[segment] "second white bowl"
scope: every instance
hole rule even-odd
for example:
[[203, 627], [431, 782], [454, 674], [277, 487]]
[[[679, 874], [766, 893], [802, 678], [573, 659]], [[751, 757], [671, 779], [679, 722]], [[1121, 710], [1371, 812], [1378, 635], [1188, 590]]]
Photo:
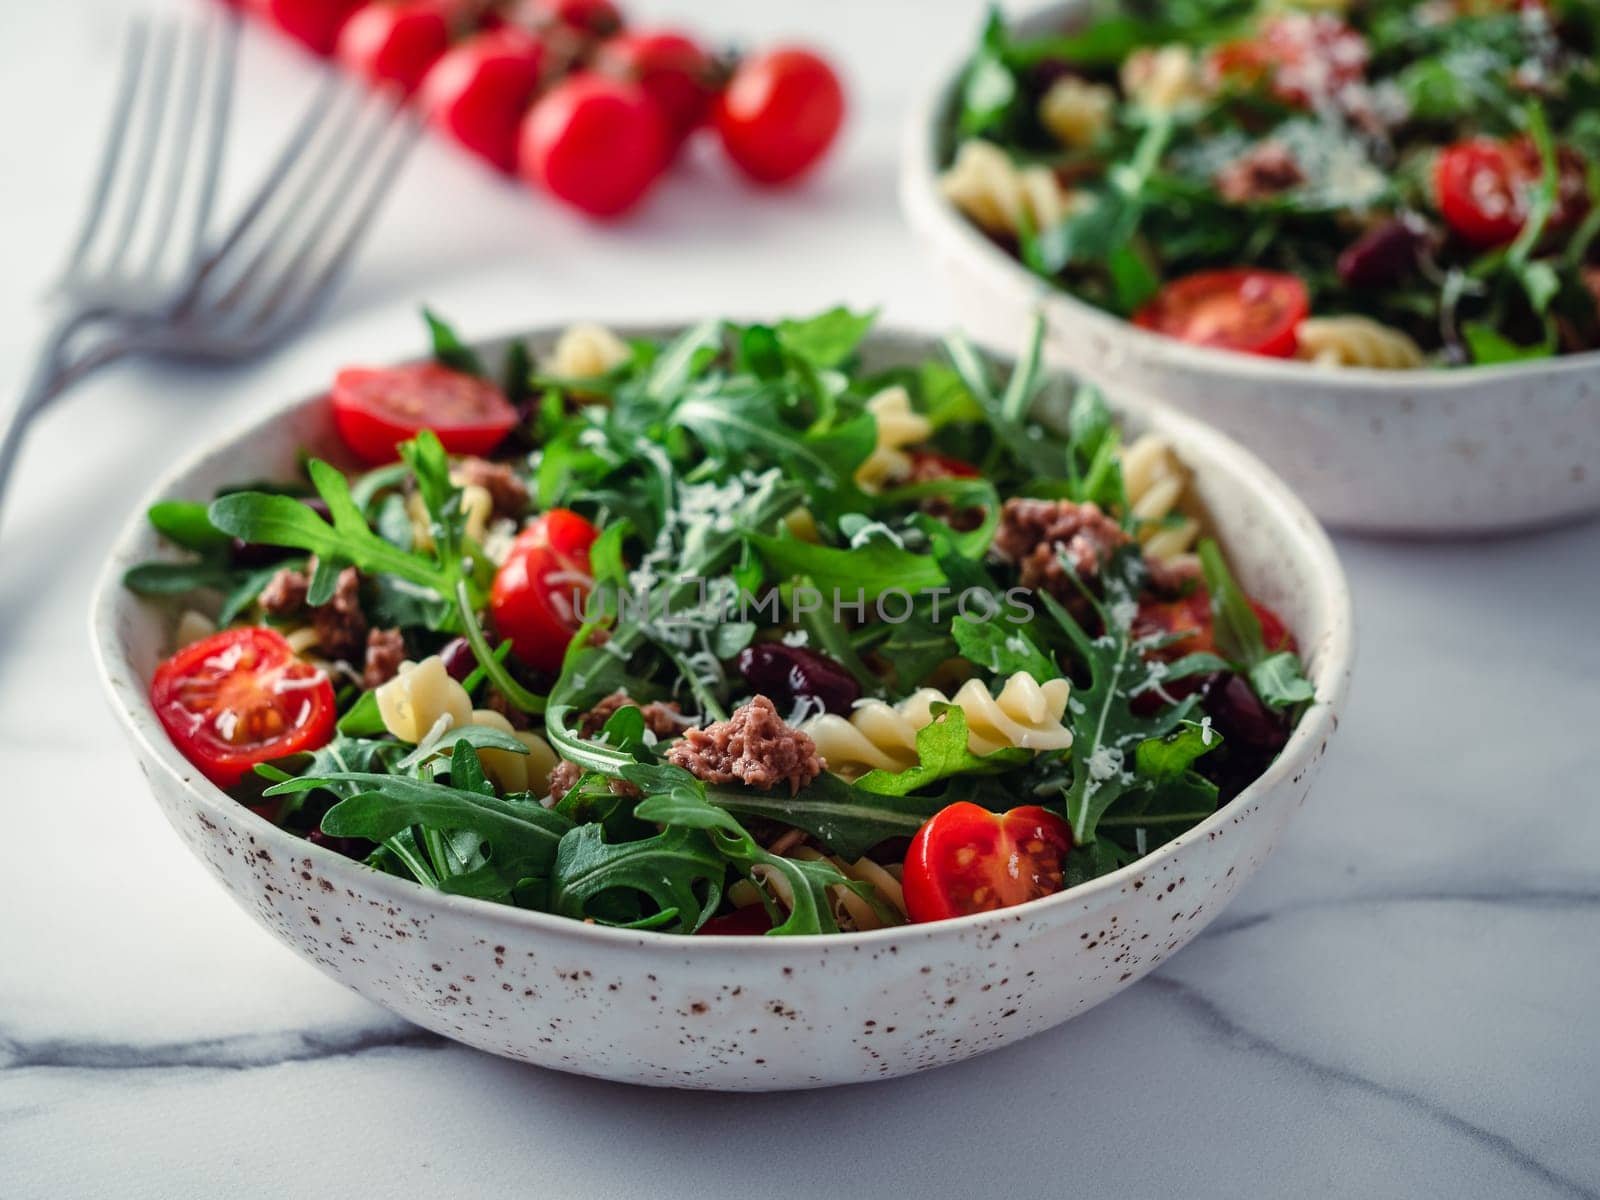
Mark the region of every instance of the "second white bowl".
[[[1136, 394], [1183, 409], [1218, 427], [1267, 459], [1325, 523], [1344, 529], [1397, 534], [1464, 535], [1545, 525], [1600, 511], [1600, 352], [1516, 365], [1405, 372], [1328, 368], [1197, 347], [1139, 329], [1044, 282], [977, 230], [939, 191], [942, 139], [961, 70], [957, 61], [913, 110], [904, 140], [899, 191], [905, 215], [948, 281], [961, 326], [987, 343], [1007, 350], [1033, 310], [1046, 314], [1051, 359], [1119, 395]], [[1017, 24], [1023, 33], [1062, 27], [1081, 3], [1053, 4]]]

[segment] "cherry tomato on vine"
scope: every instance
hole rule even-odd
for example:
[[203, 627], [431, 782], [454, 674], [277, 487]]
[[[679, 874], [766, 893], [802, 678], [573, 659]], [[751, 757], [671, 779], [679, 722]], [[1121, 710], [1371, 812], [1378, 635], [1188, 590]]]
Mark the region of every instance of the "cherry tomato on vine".
[[514, 10], [513, 21], [539, 31], [559, 29], [588, 38], [605, 38], [621, 30], [624, 23], [621, 11], [609, 0], [523, 0]]
[[674, 31], [633, 31], [624, 32], [603, 42], [596, 53], [595, 68], [603, 74], [635, 82], [656, 102], [676, 137], [681, 139], [704, 122], [714, 98], [716, 67], [710, 56], [689, 37]]
[[337, 374], [331, 395], [335, 427], [348, 447], [367, 463], [382, 464], [396, 459], [396, 445], [430, 428], [451, 454], [488, 454], [518, 422], [517, 411], [491, 381], [430, 362], [384, 368], [346, 368]]
[[1015, 905], [1055, 893], [1063, 888], [1063, 861], [1072, 844], [1071, 828], [1063, 818], [1039, 806], [1024, 806], [999, 815], [964, 800], [942, 809], [917, 830], [906, 856], [902, 884], [908, 916], [914, 922], [936, 921]]
[[447, 51], [426, 74], [420, 88], [420, 103], [432, 122], [466, 148], [508, 174], [516, 171], [518, 132], [522, 118], [551, 64], [545, 42], [521, 29], [504, 26], [475, 35]]
[[[1543, 175], [1543, 161], [1531, 138], [1523, 137], [1504, 141], [1478, 137], [1455, 143], [1440, 152], [1434, 166], [1434, 186], [1439, 210], [1455, 233], [1478, 246], [1502, 245], [1515, 239], [1527, 222], [1533, 199]], [[1547, 220], [1547, 229], [1558, 230], [1574, 225], [1587, 208], [1586, 168], [1582, 156], [1568, 146], [1557, 148], [1557, 187], [1555, 204]]]
[[350, 13], [359, 6], [360, 0], [247, 0], [249, 8], [282, 33], [321, 55], [328, 55], [333, 52], [341, 27]]
[[150, 703], [176, 747], [212, 782], [223, 788], [234, 786], [254, 764], [321, 747], [333, 737], [337, 709], [332, 685], [322, 670], [296, 657], [286, 640], [274, 630], [260, 627], [228, 629], [185, 647], [159, 665], [150, 684]]
[[559, 670], [567, 647], [581, 623], [581, 610], [593, 585], [590, 549], [599, 532], [591, 523], [569, 509], [553, 509], [539, 516], [518, 536], [495, 578], [490, 593], [490, 606], [496, 632], [513, 643], [512, 652], [519, 661], [536, 669], [553, 673]]
[[1287, 274], [1242, 268], [1195, 273], [1165, 284], [1152, 300], [1132, 316], [1135, 325], [1195, 344], [1266, 356], [1290, 357], [1296, 350], [1295, 329], [1309, 311], [1309, 295], [1302, 280]]
[[845, 116], [845, 97], [840, 82], [828, 63], [807, 49], [783, 47], [747, 58], [739, 63], [715, 105], [714, 122], [723, 145], [733, 162], [750, 178], [764, 184], [782, 184], [799, 177], [818, 162], [832, 144]]
[[451, 37], [451, 20], [459, 4], [444, 0], [413, 0], [401, 3], [379, 1], [362, 6], [345, 22], [337, 41], [336, 56], [349, 70], [375, 84], [394, 84], [408, 94], [418, 86], [429, 69], [448, 49]]
[[584, 212], [595, 217], [614, 217], [638, 203], [661, 175], [670, 158], [674, 139], [659, 108], [638, 84], [581, 71], [559, 82], [534, 104], [524, 120], [520, 137], [520, 164], [523, 177]]

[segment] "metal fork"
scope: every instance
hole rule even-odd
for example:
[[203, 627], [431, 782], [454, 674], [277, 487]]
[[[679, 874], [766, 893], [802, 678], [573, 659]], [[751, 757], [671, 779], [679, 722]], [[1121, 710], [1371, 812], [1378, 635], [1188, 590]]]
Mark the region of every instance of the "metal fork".
[[180, 39], [172, 26], [153, 35], [142, 23], [131, 30], [113, 118], [86, 217], [55, 293], [66, 303], [8, 426], [0, 433], [0, 503], [29, 423], [67, 389], [110, 362], [134, 354], [216, 362], [239, 361], [259, 354], [308, 319], [332, 292], [416, 140], [421, 124], [405, 114], [398, 97], [370, 94], [333, 76], [327, 78], [264, 179], [230, 228], [213, 244], [207, 230], [221, 170], [238, 35], [238, 15], [230, 13], [189, 39], [188, 69], [177, 82], [172, 69]]

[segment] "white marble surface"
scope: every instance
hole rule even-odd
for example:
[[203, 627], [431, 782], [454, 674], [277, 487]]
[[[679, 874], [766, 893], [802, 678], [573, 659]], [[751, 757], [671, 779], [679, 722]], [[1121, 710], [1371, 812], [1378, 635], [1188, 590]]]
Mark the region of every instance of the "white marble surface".
[[[424, 297], [474, 333], [583, 314], [636, 316], [882, 302], [893, 319], [940, 325], [948, 310], [896, 217], [892, 185], [898, 120], [909, 89], [977, 23], [976, 4], [825, 0], [798, 6], [651, 0], [641, 11], [689, 13], [700, 28], [752, 38], [798, 32], [838, 49], [851, 71], [856, 114], [844, 153], [810, 188], [750, 204], [709, 165], [681, 173], [636, 223], [594, 230], [435, 148], [419, 157], [323, 328], [255, 368], [229, 373], [132, 366], [94, 380], [37, 430], [0, 537], [0, 745], [6, 762], [0, 892], [0, 1197], [143, 1197], [432, 1195], [651, 1196], [779, 1195], [1600, 1196], [1600, 814], [1593, 762], [1600, 524], [1475, 545], [1340, 542], [1355, 587], [1363, 647], [1342, 743], [1288, 840], [1218, 923], [1151, 979], [1071, 1024], [999, 1054], [910, 1080], [818, 1094], [741, 1098], [643, 1092], [514, 1066], [423, 1035], [325, 980], [233, 908], [163, 824], [102, 706], [83, 630], [87, 593], [111, 533], [166, 460], [287, 393], [315, 386], [343, 361], [420, 350], [413, 303]], [[0, 113], [6, 113], [4, 283], [0, 287], [0, 395], [14, 396], [40, 322], [39, 296], [75, 219], [118, 46], [116, 0], [0, 5]], [[255, 37], [247, 55], [235, 180], [261, 162], [310, 71], [292, 55]]]

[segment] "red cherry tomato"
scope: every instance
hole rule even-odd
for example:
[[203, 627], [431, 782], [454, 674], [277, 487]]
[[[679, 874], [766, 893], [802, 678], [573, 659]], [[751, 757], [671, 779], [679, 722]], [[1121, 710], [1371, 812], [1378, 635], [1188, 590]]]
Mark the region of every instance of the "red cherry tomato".
[[[1134, 633], [1141, 638], [1162, 634], [1179, 634], [1180, 639], [1156, 652], [1159, 657], [1174, 660], [1193, 653], [1218, 654], [1209, 596], [1205, 588], [1197, 587], [1189, 595], [1168, 602], [1148, 597], [1141, 601], [1134, 625]], [[1280, 617], [1265, 605], [1250, 599], [1249, 604], [1261, 625], [1263, 642], [1269, 651], [1296, 650], [1295, 640]]]
[[559, 670], [568, 644], [581, 624], [581, 610], [593, 583], [589, 551], [599, 531], [581, 516], [567, 509], [553, 509], [536, 518], [515, 540], [491, 587], [490, 606], [497, 634], [512, 641], [512, 653], [527, 666], [553, 673]]
[[334, 734], [336, 707], [332, 685], [323, 671], [297, 658], [285, 639], [274, 630], [258, 627], [228, 629], [186, 647], [159, 665], [150, 685], [150, 702], [174, 744], [207, 778], [222, 788], [233, 787], [254, 764], [323, 746]]
[[416, 89], [429, 69], [449, 48], [452, 18], [458, 5], [444, 0], [414, 0], [406, 3], [380, 2], [366, 4], [349, 17], [339, 35], [336, 50], [338, 60], [354, 73], [376, 84], [393, 84], [408, 93]]
[[582, 71], [563, 80], [537, 101], [523, 122], [520, 145], [521, 173], [527, 181], [541, 185], [570, 205], [595, 217], [614, 217], [638, 203], [661, 174], [670, 157], [673, 138], [660, 109], [637, 84]]
[[360, 0], [248, 0], [248, 7], [283, 33], [321, 55], [332, 54], [341, 28], [347, 16], [359, 6]]
[[688, 37], [673, 31], [628, 31], [602, 42], [595, 61], [596, 69], [607, 75], [636, 82], [656, 102], [675, 134], [680, 139], [704, 122], [715, 93], [715, 66], [710, 56]]
[[[1478, 246], [1502, 245], [1515, 239], [1527, 221], [1531, 203], [1543, 173], [1542, 159], [1532, 139], [1524, 137], [1505, 141], [1482, 138], [1458, 142], [1442, 150], [1435, 163], [1434, 182], [1438, 208], [1453, 230], [1466, 240]], [[1558, 176], [1556, 202], [1546, 226], [1557, 231], [1575, 224], [1587, 209], [1586, 169], [1582, 156], [1570, 147], [1562, 146], [1557, 149]]]
[[697, 931], [697, 935], [712, 936], [758, 936], [766, 934], [772, 927], [770, 917], [760, 903], [746, 906], [724, 915], [712, 917]]
[[1335, 99], [1343, 89], [1362, 80], [1371, 54], [1365, 38], [1336, 15], [1325, 13], [1287, 13], [1265, 20], [1254, 38], [1223, 43], [1210, 53], [1210, 70], [1220, 78], [1249, 83], [1267, 77], [1275, 95], [1288, 103], [1308, 106]]
[[490, 453], [517, 422], [517, 411], [492, 382], [430, 362], [387, 368], [347, 368], [337, 374], [331, 395], [335, 426], [345, 444], [364, 461], [377, 465], [396, 459], [396, 445], [430, 428], [450, 453], [480, 455]]
[[915, 483], [951, 478], [977, 478], [981, 473], [977, 467], [960, 459], [933, 450], [914, 450], [909, 453], [910, 466], [909, 481]]
[[1063, 886], [1063, 861], [1072, 844], [1071, 828], [1063, 818], [1038, 806], [1018, 807], [1000, 816], [965, 800], [946, 807], [926, 822], [913, 838], [905, 861], [902, 883], [908, 917], [914, 922], [934, 921], [1012, 906], [1059, 892]]
[[1266, 356], [1289, 357], [1296, 351], [1295, 329], [1309, 311], [1309, 295], [1303, 282], [1293, 275], [1241, 268], [1197, 273], [1172, 281], [1131, 318], [1136, 325], [1195, 344]]
[[618, 8], [608, 0], [523, 0], [516, 8], [513, 20], [535, 30], [561, 29], [588, 38], [604, 38], [616, 33], [623, 28], [623, 18]]
[[759, 183], [780, 184], [797, 178], [819, 161], [835, 138], [845, 115], [845, 97], [839, 80], [826, 61], [805, 49], [785, 47], [747, 58], [738, 65], [716, 105], [713, 120], [729, 157], [748, 176]]
[[517, 169], [518, 127], [551, 62], [547, 47], [540, 39], [509, 25], [478, 34], [448, 50], [425, 75], [420, 88], [420, 102], [434, 124], [451, 135], [459, 144], [509, 174]]

